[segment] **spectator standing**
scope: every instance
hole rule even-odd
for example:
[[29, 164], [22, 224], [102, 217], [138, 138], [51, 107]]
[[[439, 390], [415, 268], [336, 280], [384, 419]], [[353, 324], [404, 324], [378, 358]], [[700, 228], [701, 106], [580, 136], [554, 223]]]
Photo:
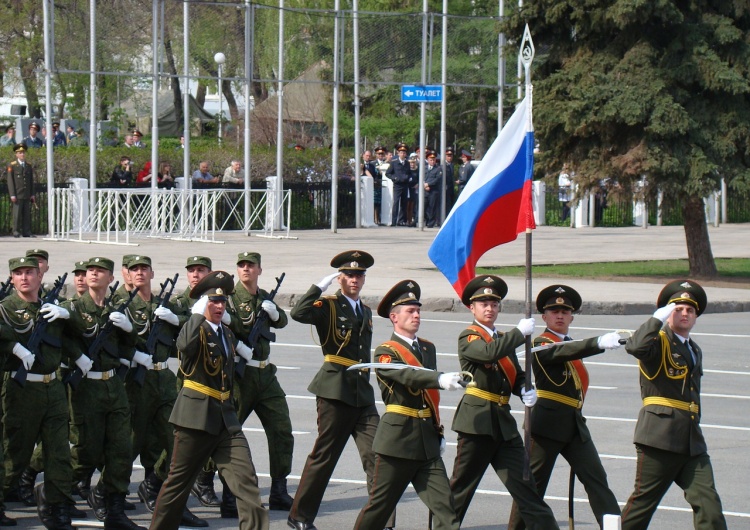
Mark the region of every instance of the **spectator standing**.
[[406, 226], [407, 222], [406, 213], [409, 183], [411, 178], [411, 171], [409, 163], [406, 158], [407, 156], [407, 147], [405, 143], [400, 143], [395, 147], [399, 158], [392, 160], [385, 176], [393, 181], [392, 218], [392, 226]]
[[124, 138], [124, 147], [128, 148], [132, 148], [134, 147], [134, 143], [133, 136], [130, 134], [126, 134]]
[[380, 225], [380, 207], [382, 199], [382, 191], [381, 176], [375, 161], [372, 160], [371, 152], [368, 150], [363, 153], [363, 162], [361, 166], [361, 176], [369, 176], [373, 178], [374, 204], [374, 220], [376, 224]]
[[445, 173], [446, 211], [446, 216], [453, 206], [455, 199], [455, 190], [454, 175], [455, 171], [454, 164], [454, 153], [453, 148], [447, 147], [444, 154], [445, 168], [444, 173]]
[[28, 149], [35, 148], [42, 148], [45, 144], [44, 139], [38, 135], [40, 128], [36, 122], [32, 122], [29, 126], [29, 134], [23, 141]]
[[230, 166], [225, 169], [222, 180], [222, 184], [244, 184], [245, 178], [245, 173], [243, 169], [240, 161], [235, 159], [236, 160], [232, 160]]
[[157, 175], [158, 179], [158, 185], [160, 188], [169, 189], [173, 188], [175, 184], [172, 166], [171, 164], [165, 162], [161, 162], [159, 171]]
[[147, 148], [146, 144], [142, 142], [142, 134], [138, 129], [134, 129], [132, 134], [133, 142], [133, 147], [140, 148]]
[[88, 142], [85, 136], [85, 132], [83, 128], [79, 128], [78, 131], [73, 131], [68, 141], [68, 147], [84, 147], [88, 146]]
[[35, 201], [33, 186], [34, 174], [32, 166], [25, 161], [27, 146], [22, 141], [14, 146], [16, 160], [10, 163], [7, 168], [6, 178], [8, 186], [8, 190], [13, 207], [13, 237], [33, 237], [31, 233], [31, 208]]
[[53, 147], [57, 147], [61, 146], [66, 147], [67, 145], [67, 140], [66, 136], [63, 132], [59, 130], [60, 124], [58, 121], [52, 122], [52, 141]]
[[121, 156], [120, 163], [113, 171], [110, 180], [116, 187], [130, 187], [133, 181], [132, 168], [132, 162], [128, 156]]
[[558, 178], [558, 199], [562, 207], [562, 221], [567, 220], [570, 214], [570, 202], [572, 198], [572, 178], [569, 170], [569, 166], [566, 162]]
[[12, 124], [6, 127], [5, 134], [0, 140], [0, 147], [13, 146], [15, 143], [15, 128]]
[[75, 134], [75, 129], [73, 125], [69, 123], [69, 124], [66, 125], [66, 135], [68, 142]]
[[472, 157], [472, 153], [466, 150], [462, 150], [461, 155], [462, 163], [463, 163], [459, 170], [459, 177], [456, 182], [458, 186], [458, 193], [460, 194], [468, 182], [475, 171], [475, 167], [471, 163]]
[[426, 196], [425, 209], [426, 225], [429, 229], [440, 225], [440, 205], [441, 189], [443, 174], [441, 166], [437, 164], [437, 158], [435, 152], [430, 152], [427, 157], [427, 169], [425, 173], [425, 181], [424, 185]]
[[201, 161], [199, 164], [199, 169], [195, 170], [192, 175], [193, 184], [205, 185], [208, 184], [217, 184], [220, 182], [218, 177], [214, 177], [210, 172], [210, 167], [208, 161]]

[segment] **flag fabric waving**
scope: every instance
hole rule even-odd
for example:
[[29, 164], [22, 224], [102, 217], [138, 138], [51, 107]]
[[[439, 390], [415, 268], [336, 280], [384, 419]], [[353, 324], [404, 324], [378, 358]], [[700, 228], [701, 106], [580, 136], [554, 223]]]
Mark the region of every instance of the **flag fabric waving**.
[[521, 102], [486, 154], [463, 190], [428, 251], [429, 258], [446, 277], [460, 297], [464, 287], [475, 275], [475, 266], [480, 257], [490, 249], [516, 239], [519, 233], [535, 228], [532, 204], [532, 180], [534, 140], [530, 117], [531, 110], [526, 96]]

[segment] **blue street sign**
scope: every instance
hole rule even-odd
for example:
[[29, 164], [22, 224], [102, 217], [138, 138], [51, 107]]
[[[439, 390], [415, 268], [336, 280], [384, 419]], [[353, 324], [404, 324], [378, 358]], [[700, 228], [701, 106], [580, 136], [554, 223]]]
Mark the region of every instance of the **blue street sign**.
[[441, 102], [443, 98], [442, 85], [402, 85], [401, 90], [401, 101], [404, 102], [420, 103], [425, 102]]

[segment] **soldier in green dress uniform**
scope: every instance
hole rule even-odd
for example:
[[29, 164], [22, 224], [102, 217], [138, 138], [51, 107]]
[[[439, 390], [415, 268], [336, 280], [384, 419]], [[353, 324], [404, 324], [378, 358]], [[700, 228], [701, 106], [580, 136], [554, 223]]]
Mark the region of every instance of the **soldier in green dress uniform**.
[[[131, 363], [134, 353], [135, 337], [132, 324], [126, 314], [115, 310], [111, 304], [104, 305], [109, 293], [109, 285], [113, 280], [114, 261], [103, 257], [93, 257], [88, 261], [87, 280], [90, 289], [78, 299], [65, 301], [62, 306], [70, 311], [71, 335], [64, 345], [71, 350], [71, 356], [84, 351], [92, 357], [93, 365], [70, 396], [72, 438], [77, 441], [71, 449], [73, 464], [73, 484], [86, 480], [96, 467], [103, 467], [99, 483], [89, 493], [88, 502], [107, 530], [137, 530], [142, 528], [130, 520], [124, 513], [126, 499], [132, 468], [132, 451], [129, 407], [124, 382], [115, 374], [123, 359]], [[113, 329], [101, 343], [97, 351], [89, 350], [109, 321]]]
[[31, 230], [31, 208], [35, 201], [33, 186], [34, 180], [34, 172], [32, 166], [24, 159], [28, 149], [26, 143], [22, 142], [14, 145], [16, 159], [7, 166], [6, 177], [10, 198], [12, 203], [13, 233], [14, 237], [32, 237]]
[[[235, 380], [234, 397], [239, 421], [243, 425], [252, 412], [256, 413], [264, 429], [268, 442], [271, 484], [268, 506], [272, 510], [290, 510], [293, 500], [287, 491], [287, 477], [291, 471], [294, 440], [286, 396], [276, 376], [277, 368], [270, 360], [270, 342], [262, 332], [255, 348], [251, 349], [244, 343], [237, 348], [239, 354], [244, 356], [247, 363], [242, 377]], [[261, 310], [268, 315], [263, 324], [267, 333], [272, 328], [281, 329], [289, 322], [286, 314], [277, 304], [267, 299], [270, 293], [258, 287], [258, 280], [262, 272], [260, 254], [255, 252], [241, 252], [237, 259], [237, 283], [228, 303], [228, 313], [231, 317], [230, 328], [240, 341], [246, 341]]]
[[[575, 312], [579, 311], [582, 303], [579, 293], [569, 286], [556, 284], [541, 290], [536, 299], [536, 306], [546, 324], [546, 330], [534, 340], [534, 346], [550, 345], [551, 347], [533, 353], [532, 362], [536, 384], [538, 400], [531, 412], [530, 430], [532, 439], [530, 465], [540, 496], [544, 496], [558, 455], [563, 455], [587, 492], [592, 510], [601, 528], [605, 514], [620, 515], [620, 509], [615, 496], [608, 485], [606, 474], [582, 413], [582, 408], [589, 384], [589, 374], [581, 359], [621, 347], [619, 334], [615, 332], [583, 340], [573, 341], [568, 334]], [[526, 527], [514, 502], [508, 528], [518, 530]]]
[[658, 295], [656, 313], [639, 327], [625, 345], [627, 352], [638, 360], [640, 371], [640, 384], [643, 406], [640, 411], [634, 434], [637, 456], [635, 487], [622, 512], [622, 530], [639, 530], [646, 529], [662, 498], [673, 482], [683, 489], [685, 498], [692, 508], [695, 528], [703, 530], [720, 530], [728, 528], [717, 491], [706, 443], [700, 426], [701, 412], [701, 379], [703, 372], [703, 353], [690, 334], [698, 318], [707, 308], [707, 296], [703, 288], [694, 280], [676, 280], [667, 284]]
[[420, 286], [412, 280], [403, 280], [395, 285], [383, 298], [378, 307], [378, 315], [391, 321], [394, 329], [391, 339], [375, 349], [376, 364], [394, 365], [403, 369], [377, 369], [376, 373], [386, 410], [378, 426], [372, 449], [376, 454], [375, 470], [376, 480], [354, 526], [355, 530], [383, 528], [407, 486], [411, 483], [422, 501], [427, 505], [433, 516], [433, 529], [458, 529], [460, 525], [442, 456], [445, 449], [445, 441], [439, 415], [439, 389], [456, 390], [461, 388], [459, 373], [441, 373], [436, 370], [436, 349], [433, 343], [417, 336], [420, 324]]
[[[68, 438], [68, 412], [64, 386], [55, 372], [67, 355], [62, 346], [70, 314], [66, 309], [51, 303], [40, 304], [39, 294], [42, 278], [36, 257], [21, 257], [8, 260], [15, 291], [0, 303], [0, 352], [3, 356], [5, 376], [2, 395], [4, 434], [4, 446], [6, 451], [4, 491], [17, 490], [19, 478], [30, 460], [36, 442], [41, 439], [45, 440], [44, 462], [45, 474], [43, 488], [47, 506], [39, 512], [44, 524], [49, 529], [70, 530], [70, 507], [74, 502], [71, 495], [71, 462]], [[39, 317], [48, 320], [37, 348], [31, 345]], [[91, 361], [79, 351], [73, 358], [83, 371], [91, 367]], [[25, 378], [16, 379], [21, 368], [27, 371]]]
[[523, 479], [524, 446], [509, 404], [511, 394], [518, 395], [526, 407], [532, 407], [537, 399], [535, 389], [524, 390], [526, 375], [519, 364], [515, 351], [534, 330], [534, 318], [521, 319], [516, 328], [507, 333], [498, 332], [495, 327], [501, 301], [507, 293], [507, 286], [501, 278], [493, 275], [479, 275], [464, 287], [461, 300], [471, 310], [475, 321], [458, 336], [458, 352], [461, 369], [473, 374], [476, 386], [467, 390], [454, 415], [452, 429], [458, 433], [458, 445], [451, 483], [459, 519], [463, 521], [474, 493], [487, 468], [491, 465], [519, 507], [527, 527], [537, 530], [549, 530], [559, 528], [551, 510], [537, 491], [533, 482]]
[[177, 528], [193, 483], [207, 459], [212, 457], [236, 498], [239, 515], [239, 529], [268, 529], [268, 513], [261, 504], [258, 482], [247, 439], [242, 431], [231, 396], [234, 382], [234, 358], [237, 341], [229, 327], [221, 323], [228, 297], [233, 289], [232, 276], [226, 272], [217, 271], [208, 275], [191, 290], [191, 296], [199, 299], [192, 307], [192, 316], [180, 331], [177, 342], [184, 382], [169, 420], [175, 426], [175, 440], [172, 464], [167, 478], [158, 496], [151, 524], [152, 530]]
[[[288, 525], [297, 530], [312, 530], [316, 528], [313, 522], [317, 514], [327, 485], [350, 435], [354, 439], [367, 477], [368, 491], [371, 487], [374, 474], [375, 453], [371, 450], [379, 419], [373, 390], [367, 372], [347, 371], [347, 367], [361, 362], [370, 362], [372, 337], [372, 311], [359, 299], [365, 282], [365, 273], [374, 263], [373, 257], [366, 252], [353, 250], [337, 254], [330, 263], [338, 271], [327, 276], [308, 290], [292, 308], [291, 315], [294, 320], [315, 326], [325, 361], [307, 389], [316, 396], [318, 419], [318, 436], [306, 461], [288, 520]], [[323, 292], [330, 286], [335, 278], [341, 287], [335, 294], [323, 296]], [[386, 526], [394, 526], [395, 514]]]

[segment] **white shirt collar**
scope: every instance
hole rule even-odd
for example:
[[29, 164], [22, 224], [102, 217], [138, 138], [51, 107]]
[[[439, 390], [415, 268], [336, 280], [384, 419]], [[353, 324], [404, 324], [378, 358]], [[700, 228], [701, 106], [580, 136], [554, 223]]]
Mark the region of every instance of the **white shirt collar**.
[[343, 295], [351, 305], [352, 309], [356, 314], [357, 307], [360, 302], [359, 300], [355, 300], [349, 297], [342, 293], [342, 297]]
[[479, 326], [487, 331], [491, 336], [495, 334], [496, 332], [496, 330], [493, 325], [493, 328], [490, 328], [486, 326], [475, 320], [475, 323]]
[[418, 338], [415, 336], [414, 338], [410, 338], [400, 334], [394, 331], [394, 335], [395, 335], [406, 343], [411, 345], [416, 339], [418, 342]]

